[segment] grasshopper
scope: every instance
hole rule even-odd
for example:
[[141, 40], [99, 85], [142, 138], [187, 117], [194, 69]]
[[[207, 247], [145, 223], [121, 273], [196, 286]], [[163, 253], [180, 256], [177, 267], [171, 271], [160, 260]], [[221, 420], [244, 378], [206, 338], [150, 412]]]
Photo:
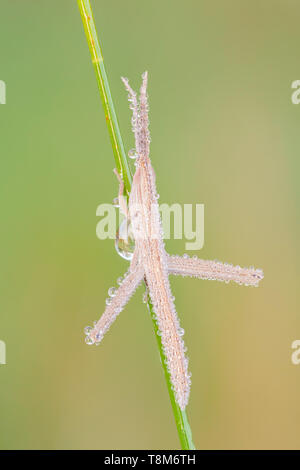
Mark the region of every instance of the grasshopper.
[[182, 256], [169, 256], [165, 249], [155, 181], [155, 174], [149, 157], [150, 141], [148, 114], [147, 82], [148, 76], [146, 71], [142, 77], [142, 82], [139, 99], [129, 84], [128, 79], [122, 78], [129, 97], [130, 107], [132, 111], [132, 127], [135, 137], [136, 159], [136, 169], [130, 194], [128, 206], [123, 195], [124, 186], [120, 175], [116, 172], [120, 182], [119, 193], [119, 204], [121, 209], [130, 222], [135, 243], [135, 247], [129, 268], [118, 288], [111, 299], [99, 321], [95, 323], [93, 327], [85, 327], [86, 340], [87, 344], [99, 344], [103, 337], [144, 278], [145, 280], [155, 313], [164, 353], [167, 361], [167, 365], [176, 399], [180, 408], [184, 410], [188, 402], [191, 382], [188, 370], [188, 360], [185, 354], [186, 350], [182, 337], [184, 330], [180, 327], [169, 282], [169, 274], [196, 277], [202, 279], [218, 280], [226, 282], [233, 281], [239, 284], [256, 286], [263, 277], [263, 271], [252, 268], [243, 268], [215, 261], [208, 261], [186, 255]]

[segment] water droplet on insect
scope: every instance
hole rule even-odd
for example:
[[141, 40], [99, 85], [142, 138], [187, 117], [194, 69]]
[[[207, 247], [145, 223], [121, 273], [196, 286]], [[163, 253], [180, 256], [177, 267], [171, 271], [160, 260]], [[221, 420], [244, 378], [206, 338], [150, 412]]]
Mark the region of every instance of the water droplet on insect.
[[94, 340], [89, 336], [86, 336], [85, 340], [86, 344], [90, 345], [94, 344]]
[[112, 203], [114, 207], [118, 208], [119, 206], [119, 199], [120, 198], [116, 197], [114, 198]]
[[126, 218], [122, 222], [116, 235], [115, 246], [116, 250], [121, 257], [127, 260], [131, 260], [133, 256], [135, 245], [134, 239], [132, 234], [131, 225]]
[[120, 286], [121, 285], [123, 281], [123, 277], [119, 277], [117, 280], [117, 282]]
[[189, 257], [189, 255], [185, 253], [183, 256], [184, 259], [188, 259]]
[[103, 336], [103, 332], [102, 330], [98, 330], [100, 331], [96, 334], [95, 339], [95, 345], [98, 346], [102, 340]]
[[183, 336], [185, 332], [186, 331], [182, 328], [179, 328], [178, 332], [179, 336]]
[[89, 335], [93, 328], [90, 326], [86, 326], [84, 329], [84, 333], [87, 335]]
[[134, 159], [135, 159], [139, 156], [138, 155], [135, 148], [133, 148], [129, 150], [128, 154], [129, 158]]
[[106, 300], [106, 304], [107, 306], [111, 304], [112, 298], [110, 297], [109, 296]]
[[148, 301], [148, 292], [146, 292], [148, 291], [144, 292], [142, 300], [144, 301], [142, 302], [146, 304]]
[[116, 288], [114, 287], [112, 287], [108, 289], [108, 294], [110, 297], [114, 297], [116, 294]]

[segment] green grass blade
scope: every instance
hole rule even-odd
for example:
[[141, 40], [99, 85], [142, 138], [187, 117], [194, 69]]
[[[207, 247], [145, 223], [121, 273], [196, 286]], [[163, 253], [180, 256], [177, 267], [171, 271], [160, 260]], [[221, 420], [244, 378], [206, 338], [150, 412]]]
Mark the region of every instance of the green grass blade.
[[195, 448], [192, 438], [192, 432], [188, 420], [186, 412], [181, 410], [176, 401], [171, 382], [170, 375], [167, 368], [166, 362], [166, 358], [164, 354], [161, 340], [161, 336], [158, 334], [159, 330], [155, 317], [153, 306], [148, 295], [148, 306], [151, 316], [158, 347], [162, 366], [164, 373], [167, 385], [169, 396], [173, 411], [178, 433], [182, 449], [187, 450], [194, 450]]
[[124, 182], [125, 190], [128, 196], [130, 192], [131, 182], [131, 175], [122, 139], [109, 85], [104, 63], [103, 56], [98, 38], [90, 2], [83, 0], [78, 0], [78, 4], [85, 32], [90, 51], [102, 102], [104, 110], [117, 169]]

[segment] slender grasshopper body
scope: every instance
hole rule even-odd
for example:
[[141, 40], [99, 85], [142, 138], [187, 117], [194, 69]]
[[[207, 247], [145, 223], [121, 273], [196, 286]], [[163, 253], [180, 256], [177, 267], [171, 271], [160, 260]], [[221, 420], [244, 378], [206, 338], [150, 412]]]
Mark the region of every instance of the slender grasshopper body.
[[148, 125], [147, 73], [144, 74], [138, 103], [136, 94], [130, 86], [127, 79], [122, 79], [128, 92], [130, 104], [132, 111], [132, 126], [135, 137], [136, 153], [136, 169], [130, 194], [128, 208], [123, 193], [123, 185], [121, 176], [117, 175], [120, 182], [119, 199], [120, 207], [131, 223], [135, 246], [129, 269], [115, 294], [108, 304], [102, 316], [94, 326], [85, 328], [87, 344], [99, 344], [104, 335], [143, 279], [145, 279], [154, 309], [170, 376], [176, 399], [182, 411], [187, 406], [190, 390], [190, 376], [188, 372], [188, 361], [185, 355], [185, 347], [182, 337], [184, 330], [180, 327], [169, 282], [169, 274], [195, 277], [228, 282], [233, 281], [239, 284], [256, 286], [263, 277], [262, 271], [252, 268], [243, 268], [214, 261], [209, 261], [187, 256], [169, 256], [165, 250], [155, 182], [155, 175], [149, 156], [150, 139]]
[[129, 201], [129, 215], [135, 240], [137, 252], [139, 256], [138, 263], [144, 266], [144, 273], [157, 321], [165, 356], [167, 360], [167, 367], [170, 374], [177, 401], [180, 407], [184, 409], [188, 401], [190, 386], [190, 378], [188, 372], [188, 362], [184, 352], [184, 345], [181, 335], [183, 331], [179, 324], [171, 291], [168, 274], [168, 260], [164, 245], [155, 182], [155, 175], [148, 156], [141, 155], [138, 159], [136, 172], [134, 176], [132, 189]]

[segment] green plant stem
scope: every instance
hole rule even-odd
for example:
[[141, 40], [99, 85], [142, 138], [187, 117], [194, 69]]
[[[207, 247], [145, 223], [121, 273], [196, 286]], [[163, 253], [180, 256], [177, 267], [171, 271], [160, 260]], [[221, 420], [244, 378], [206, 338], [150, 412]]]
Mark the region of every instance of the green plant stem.
[[[105, 69], [103, 57], [97, 34], [90, 2], [89, 0], [77, 0], [89, 47], [95, 72], [107, 123], [117, 168], [123, 179], [126, 193], [129, 197], [131, 186], [131, 176], [117, 118], [113, 103], [108, 80]], [[158, 326], [154, 316], [153, 306], [149, 298], [147, 303], [151, 316], [160, 356], [176, 424], [179, 437], [182, 449], [190, 450], [195, 449], [192, 439], [191, 429], [188, 422], [186, 412], [181, 410], [176, 402], [174, 392], [172, 388], [171, 379], [166, 364], [166, 358], [164, 354], [160, 336], [158, 334]]]
[[103, 56], [97, 34], [90, 2], [85, 0], [78, 0], [78, 4], [91, 56], [101, 97], [114, 155], [117, 169], [124, 182], [124, 188], [128, 198], [131, 185], [131, 175], [120, 131], [107, 76], [104, 63]]
[[187, 416], [186, 411], [182, 411], [176, 402], [174, 392], [172, 386], [170, 375], [167, 368], [166, 361], [166, 356], [164, 355], [163, 348], [161, 340], [161, 336], [158, 334], [159, 330], [152, 304], [150, 299], [148, 295], [148, 302], [147, 300], [148, 307], [152, 320], [155, 334], [159, 350], [160, 358], [166, 381], [170, 399], [173, 411], [177, 429], [182, 449], [187, 450], [194, 450], [195, 448], [192, 438], [192, 432], [188, 420]]

